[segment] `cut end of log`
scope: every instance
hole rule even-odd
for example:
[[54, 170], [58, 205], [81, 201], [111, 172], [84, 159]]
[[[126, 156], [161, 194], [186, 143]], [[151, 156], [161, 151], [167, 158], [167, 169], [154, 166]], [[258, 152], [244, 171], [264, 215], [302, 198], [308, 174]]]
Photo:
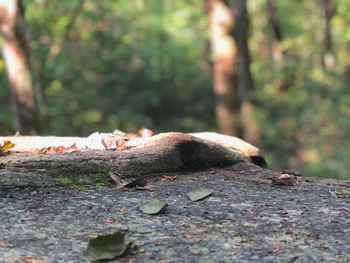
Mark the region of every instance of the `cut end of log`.
[[256, 147], [243, 140], [236, 137], [221, 134], [213, 132], [200, 132], [198, 133], [190, 133], [191, 135], [201, 139], [206, 140], [223, 145], [223, 146], [232, 150], [240, 153], [248, 157], [251, 156], [256, 156], [260, 155], [260, 150]]

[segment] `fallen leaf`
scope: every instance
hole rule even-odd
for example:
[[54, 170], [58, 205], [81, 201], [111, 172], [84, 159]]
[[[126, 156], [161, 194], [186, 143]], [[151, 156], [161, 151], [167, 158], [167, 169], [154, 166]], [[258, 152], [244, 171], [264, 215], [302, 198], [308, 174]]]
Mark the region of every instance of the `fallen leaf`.
[[110, 176], [112, 183], [113, 181], [115, 185], [119, 188], [121, 188], [127, 185], [129, 183], [118, 176], [114, 173], [110, 171], [108, 174]]
[[292, 171], [285, 169], [283, 169], [281, 173], [282, 174], [287, 174], [297, 176], [302, 176], [300, 172], [296, 171]]
[[202, 188], [198, 187], [200, 188], [195, 188], [190, 191], [191, 192], [186, 193], [186, 194], [192, 202], [198, 201], [203, 199], [207, 197], [213, 193], [213, 191], [212, 189]]
[[130, 133], [126, 134], [126, 136], [127, 139], [138, 138], [139, 136], [139, 135], [134, 133]]
[[138, 131], [138, 135], [143, 138], [148, 138], [153, 136], [154, 134], [155, 133], [151, 130], [146, 128], [142, 128]]
[[117, 138], [117, 136], [113, 134], [110, 134], [102, 136], [101, 140], [101, 144], [105, 147], [106, 150], [112, 150], [116, 149], [117, 142], [119, 139], [119, 135]]
[[164, 202], [157, 199], [153, 199], [147, 203], [141, 203], [140, 207], [141, 211], [147, 214], [156, 214], [162, 211], [167, 205], [168, 204]]
[[0, 248], [6, 248], [8, 245], [5, 243], [0, 241]]
[[246, 210], [249, 214], [254, 215], [255, 214], [253, 210], [249, 208], [246, 209]]
[[120, 225], [120, 223], [114, 218], [109, 218], [105, 220], [104, 223], [110, 225]]
[[176, 175], [172, 176], [168, 175], [164, 175], [161, 177], [161, 181], [172, 181], [176, 180]]
[[115, 129], [112, 134], [113, 134], [117, 136], [123, 137], [127, 134], [126, 133], [120, 130], [116, 129]]
[[39, 153], [42, 154], [62, 154], [67, 153], [74, 152], [79, 150], [76, 146], [75, 144], [72, 145], [68, 147], [62, 146], [52, 146], [44, 147], [38, 150]]
[[116, 143], [116, 150], [119, 151], [123, 151], [127, 149], [127, 143], [128, 139], [124, 138], [121, 138], [117, 140]]
[[5, 140], [1, 146], [0, 144], [0, 153], [5, 153], [11, 151], [12, 148], [14, 148], [15, 144], [10, 141]]
[[30, 255], [26, 255], [21, 257], [21, 262], [24, 263], [48, 263], [48, 261], [44, 259], [38, 258], [34, 256]]
[[273, 248], [271, 252], [274, 254], [278, 254], [277, 255], [283, 252], [284, 251], [280, 248], [282, 247], [277, 246]]
[[277, 179], [273, 179], [271, 183], [272, 186], [294, 186], [297, 181], [297, 177], [293, 175], [289, 174], [281, 174]]
[[116, 232], [118, 233], [97, 236], [89, 241], [87, 249], [85, 253], [85, 257], [91, 262], [98, 260], [102, 260], [113, 259], [122, 255], [132, 244], [132, 242], [125, 243], [125, 233], [121, 232]]

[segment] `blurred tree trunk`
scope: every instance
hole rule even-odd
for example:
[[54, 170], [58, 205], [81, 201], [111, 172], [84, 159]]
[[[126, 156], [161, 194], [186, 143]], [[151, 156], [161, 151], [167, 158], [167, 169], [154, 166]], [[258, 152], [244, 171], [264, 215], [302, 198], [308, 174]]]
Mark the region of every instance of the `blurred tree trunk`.
[[237, 48], [237, 79], [241, 109], [241, 116], [243, 136], [244, 139], [252, 143], [258, 143], [261, 136], [258, 122], [255, 120], [254, 115], [255, 106], [253, 102], [252, 97], [254, 90], [254, 83], [250, 69], [251, 57], [248, 44], [250, 20], [249, 17], [246, 0], [231, 0], [230, 5], [236, 16], [236, 22], [233, 30], [233, 34]]
[[237, 49], [233, 36], [233, 29], [235, 22], [235, 17], [234, 13], [226, 1], [222, 0], [205, 0], [209, 23], [210, 39], [212, 58], [213, 68], [214, 90], [216, 98], [216, 115], [219, 131], [224, 134], [238, 136], [242, 136], [240, 120], [240, 105], [238, 96], [237, 79], [236, 69]]
[[282, 30], [278, 13], [277, 6], [278, 0], [267, 0], [268, 14], [268, 18], [269, 24], [273, 34], [272, 47], [272, 57], [274, 64], [274, 68], [278, 75], [276, 79], [276, 85], [279, 91], [286, 91], [288, 88], [288, 82], [285, 76], [286, 73], [284, 63], [286, 52], [283, 50], [282, 45], [283, 37]]
[[324, 50], [322, 58], [322, 64], [325, 70], [333, 69], [335, 66], [335, 59], [333, 47], [332, 30], [331, 21], [333, 17], [335, 14], [335, 8], [332, 2], [332, 0], [323, 0], [324, 5], [325, 17], [324, 48]]
[[249, 97], [251, 93], [254, 89], [254, 84], [250, 69], [251, 58], [249, 49], [248, 44], [249, 30], [249, 26], [250, 22], [247, 7], [247, 0], [231, 0], [230, 3], [231, 9], [235, 12], [236, 22], [233, 29], [233, 35], [236, 43], [237, 49], [237, 73], [239, 76], [239, 81], [241, 87], [243, 87], [241, 92], [244, 97]]
[[0, 0], [0, 32], [3, 38], [3, 56], [5, 61], [7, 73], [12, 92], [14, 113], [15, 117], [15, 129], [22, 134], [32, 134], [37, 132], [37, 116], [35, 94], [29, 66], [29, 46], [26, 40], [24, 24], [24, 9], [20, 0]]
[[344, 72], [344, 75], [347, 82], [350, 82], [350, 42], [348, 42], [347, 45], [347, 60]]

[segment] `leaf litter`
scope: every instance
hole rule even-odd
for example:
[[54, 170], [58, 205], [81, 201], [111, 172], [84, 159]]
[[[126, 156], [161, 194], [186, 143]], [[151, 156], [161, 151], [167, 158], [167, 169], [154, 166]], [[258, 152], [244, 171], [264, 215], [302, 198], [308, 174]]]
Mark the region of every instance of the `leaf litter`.
[[200, 187], [196, 188], [194, 188], [190, 191], [186, 193], [186, 194], [191, 201], [194, 202], [201, 200], [209, 196], [213, 193], [213, 190], [211, 189]]
[[100, 235], [94, 238], [89, 241], [87, 249], [85, 253], [85, 256], [89, 262], [93, 262], [99, 260], [106, 260], [113, 259], [120, 256], [124, 254], [126, 250], [132, 246], [133, 242], [129, 241], [130, 242], [125, 242], [125, 232], [116, 232], [116, 233], [104, 235]]
[[157, 214], [164, 210], [168, 205], [167, 203], [157, 199], [154, 199], [146, 203], [141, 203], [140, 208], [140, 210], [146, 214]]
[[6, 140], [5, 140], [1, 146], [0, 144], [0, 154], [2, 153], [6, 153], [11, 151], [15, 146], [15, 144], [10, 141]]

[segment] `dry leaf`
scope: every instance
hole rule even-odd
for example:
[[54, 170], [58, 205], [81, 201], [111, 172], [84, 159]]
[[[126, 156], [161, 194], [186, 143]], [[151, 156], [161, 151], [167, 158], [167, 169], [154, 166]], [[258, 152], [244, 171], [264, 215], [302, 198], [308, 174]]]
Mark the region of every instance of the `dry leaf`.
[[148, 138], [153, 136], [154, 134], [155, 133], [151, 130], [146, 128], [142, 128], [138, 131], [138, 135], [143, 138]]
[[281, 174], [287, 174], [297, 176], [302, 176], [300, 172], [296, 171], [292, 171], [285, 169], [283, 170], [282, 170]]
[[198, 201], [203, 199], [209, 196], [213, 193], [213, 190], [211, 189], [204, 188], [198, 187], [200, 188], [195, 188], [190, 191], [191, 192], [186, 193], [186, 194], [192, 202]]
[[1, 146], [0, 144], [0, 153], [5, 153], [11, 151], [12, 148], [14, 148], [15, 144], [10, 141], [5, 140]]
[[277, 246], [273, 248], [271, 252], [274, 254], [278, 254], [277, 255], [283, 252], [283, 251], [280, 246]]
[[124, 253], [132, 244], [132, 242], [125, 242], [125, 233], [121, 232], [116, 232], [118, 233], [97, 236], [97, 237], [90, 240], [86, 251], [85, 255], [89, 262], [100, 260], [104, 260], [113, 259], [120, 256], [124, 254]]
[[109, 175], [111, 179], [118, 188], [121, 188], [127, 185], [128, 183], [128, 182], [124, 180], [112, 172], [111, 171], [107, 174]]
[[68, 147], [62, 146], [52, 146], [44, 147], [38, 150], [39, 153], [42, 154], [62, 154], [67, 153], [74, 152], [79, 150], [75, 144], [72, 145]]
[[161, 181], [172, 181], [176, 180], [176, 175], [172, 176], [168, 175], [165, 175], [161, 176]]
[[249, 214], [254, 215], [255, 214], [253, 210], [249, 208], [246, 209], [246, 210]]
[[167, 203], [164, 202], [157, 199], [154, 199], [146, 203], [141, 203], [140, 208], [140, 210], [146, 214], [151, 214], [149, 215], [157, 214], [162, 211], [166, 206], [167, 208]]
[[8, 245], [5, 243], [0, 241], [0, 248], [6, 248]]
[[127, 147], [126, 142], [127, 144], [128, 139], [122, 138], [120, 140], [119, 138], [116, 142], [116, 150], [118, 151], [122, 151], [126, 149], [127, 149]]
[[24, 263], [48, 263], [48, 261], [44, 259], [38, 258], [34, 256], [30, 255], [25, 255], [27, 256], [22, 256], [21, 258], [21, 262]]
[[106, 150], [111, 150], [116, 149], [117, 140], [114, 135], [110, 135], [108, 136], [104, 136], [101, 138], [101, 142], [103, 146], [104, 146]]
[[281, 174], [277, 179], [273, 179], [271, 183], [272, 186], [294, 186], [297, 181], [297, 177], [293, 175], [289, 174]]

